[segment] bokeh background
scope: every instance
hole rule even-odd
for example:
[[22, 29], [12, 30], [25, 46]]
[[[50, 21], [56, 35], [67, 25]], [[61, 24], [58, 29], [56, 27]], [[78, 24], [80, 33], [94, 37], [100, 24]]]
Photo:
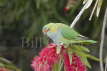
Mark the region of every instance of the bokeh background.
[[[59, 22], [64, 23], [70, 25], [83, 6], [82, 1], [83, 0], [0, 0], [0, 57], [2, 57], [12, 62], [15, 66], [23, 71], [33, 71], [30, 65], [34, 56], [38, 55], [38, 53], [48, 42], [48, 38], [44, 36], [43, 35], [41, 30], [44, 25], [50, 22]], [[88, 47], [91, 51], [91, 54], [98, 57], [99, 55], [100, 36], [104, 17], [105, 9], [107, 5], [107, 1], [105, 0], [103, 0], [99, 17], [96, 17], [94, 13], [93, 17], [91, 21], [88, 20], [91, 13], [96, 0], [94, 0], [90, 8], [85, 11], [75, 26], [75, 30], [85, 36], [95, 40], [99, 42], [93, 46], [92, 44], [93, 48]], [[91, 71], [99, 71], [99, 63], [91, 60], [88, 61], [90, 61], [92, 65], [92, 69], [88, 70]], [[104, 59], [106, 55], [107, 57], [107, 24], [106, 27], [104, 49]]]

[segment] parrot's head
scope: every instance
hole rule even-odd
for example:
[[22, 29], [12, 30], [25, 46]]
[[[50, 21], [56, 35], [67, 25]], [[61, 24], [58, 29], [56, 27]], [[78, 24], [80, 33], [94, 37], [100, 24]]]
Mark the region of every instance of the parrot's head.
[[42, 30], [42, 32], [46, 35], [56, 32], [57, 32], [58, 27], [56, 23], [50, 23], [46, 25], [45, 25]]

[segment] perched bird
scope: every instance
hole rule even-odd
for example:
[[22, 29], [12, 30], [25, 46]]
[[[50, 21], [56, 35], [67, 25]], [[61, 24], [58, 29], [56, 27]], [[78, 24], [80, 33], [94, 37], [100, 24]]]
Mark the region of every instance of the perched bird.
[[89, 44], [94, 43], [96, 43], [96, 41], [92, 40], [88, 40], [84, 39], [85, 37], [81, 35], [73, 29], [69, 27], [69, 26], [62, 23], [50, 23], [46, 25], [45, 25], [42, 30], [44, 34], [48, 36], [51, 40], [52, 39], [55, 44], [59, 46], [63, 44], [63, 45], [67, 45], [67, 46], [71, 44], [85, 43], [91, 43]]

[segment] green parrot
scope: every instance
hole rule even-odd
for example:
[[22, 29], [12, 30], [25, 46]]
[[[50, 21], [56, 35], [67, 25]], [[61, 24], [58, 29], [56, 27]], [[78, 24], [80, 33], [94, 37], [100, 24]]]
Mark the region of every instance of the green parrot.
[[67, 44], [80, 43], [96, 43], [96, 41], [92, 40], [87, 40], [83, 38], [87, 38], [81, 35], [73, 29], [72, 29], [67, 25], [60, 23], [50, 23], [46, 25], [45, 25], [42, 30], [45, 35], [46, 35], [51, 39], [52, 39], [54, 43], [58, 45], [59, 44], [64, 43], [62, 44]]
[[67, 45], [67, 46], [71, 44], [75, 44], [82, 43], [80, 44], [85, 43], [91, 43], [89, 44], [94, 43], [96, 43], [96, 41], [92, 40], [87, 40], [83, 38], [87, 38], [81, 35], [73, 29], [69, 27], [69, 26], [62, 23], [50, 23], [46, 25], [45, 25], [42, 30], [45, 35], [47, 35], [51, 40], [52, 38], [52, 40], [55, 44], [59, 46], [62, 45]]

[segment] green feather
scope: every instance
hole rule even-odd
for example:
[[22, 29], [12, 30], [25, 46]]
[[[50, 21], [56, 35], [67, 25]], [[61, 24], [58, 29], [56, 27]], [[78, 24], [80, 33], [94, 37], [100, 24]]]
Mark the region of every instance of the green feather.
[[69, 40], [74, 39], [79, 36], [81, 35], [73, 29], [72, 29], [68, 26], [64, 24], [60, 24], [61, 28], [60, 27], [61, 33], [62, 34], [64, 38], [69, 39]]
[[84, 39], [85, 37], [81, 35], [73, 29], [72, 29], [68, 26], [64, 24], [58, 23], [58, 26], [62, 28], [59, 28], [64, 39], [65, 40], [61, 39], [65, 42], [70, 43], [96, 43], [96, 41], [92, 40], [88, 40]]

